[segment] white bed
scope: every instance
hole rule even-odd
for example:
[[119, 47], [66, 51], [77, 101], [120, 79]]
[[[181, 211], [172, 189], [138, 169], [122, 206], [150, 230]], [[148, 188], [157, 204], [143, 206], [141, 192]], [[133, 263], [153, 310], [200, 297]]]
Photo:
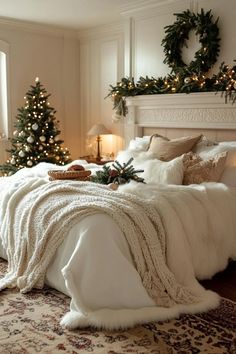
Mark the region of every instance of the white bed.
[[[190, 305], [177, 305], [169, 307], [156, 306], [154, 301], [148, 294], [134, 265], [126, 239], [114, 220], [108, 215], [101, 213], [89, 216], [73, 226], [58, 249], [47, 270], [46, 283], [72, 297], [71, 310], [61, 321], [62, 325], [73, 328], [89, 325], [108, 328], [119, 328], [153, 320], [161, 320], [177, 316], [182, 313], [192, 313], [216, 307], [220, 298], [214, 293], [203, 289], [196, 280], [210, 277], [226, 267], [229, 259], [236, 259], [236, 189], [217, 183], [194, 186], [162, 186], [153, 190], [153, 186], [145, 185], [129, 185], [122, 187], [121, 191], [135, 194], [142, 198], [156, 199], [167, 234], [166, 245], [168, 266], [179, 283], [190, 288], [202, 297], [201, 302]], [[188, 96], [182, 95], [184, 104], [177, 103], [182, 115], [176, 114], [175, 119], [169, 120], [158, 119], [157, 111], [168, 112], [172, 118], [177, 111], [175, 104], [170, 110], [170, 97], [165, 111], [165, 102], [160, 106], [160, 97], [138, 97], [129, 101], [129, 115], [125, 128], [127, 141], [137, 135], [149, 135], [158, 129], [158, 133], [174, 132], [179, 126], [178, 135], [183, 135], [192, 126], [200, 131], [209, 132], [210, 137], [223, 138], [219, 140], [236, 140], [232, 129], [236, 127], [235, 108], [223, 106], [220, 101], [221, 113], [225, 117], [221, 122], [218, 114], [217, 122], [209, 119], [209, 111], [212, 118], [216, 115], [211, 110], [220, 111], [215, 102], [204, 105], [206, 121], [202, 119], [200, 96], [192, 96], [198, 99], [198, 108], [195, 101], [191, 106], [186, 107]], [[41, 164], [34, 168], [20, 171], [17, 175], [10, 177], [16, 184], [24, 178], [44, 178], [47, 174], [48, 169], [56, 169], [53, 165]], [[192, 121], [183, 117], [195, 116], [195, 108], [200, 118]], [[7, 258], [4, 248], [0, 243], [0, 257]], [[2, 179], [1, 191], [5, 182]], [[5, 210], [1, 209], [3, 219]], [[164, 102], [169, 95], [164, 95]], [[83, 163], [75, 160], [74, 164]], [[182, 117], [180, 125], [178, 117]]]

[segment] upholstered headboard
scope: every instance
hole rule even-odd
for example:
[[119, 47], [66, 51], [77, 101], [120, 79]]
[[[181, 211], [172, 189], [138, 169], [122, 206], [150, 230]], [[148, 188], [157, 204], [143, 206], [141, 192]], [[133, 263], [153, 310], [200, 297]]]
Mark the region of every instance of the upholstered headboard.
[[130, 140], [137, 136], [151, 135], [155, 132], [170, 138], [189, 135], [197, 134], [201, 132], [209, 138], [219, 141], [223, 141], [236, 140], [236, 104], [226, 103], [220, 93], [217, 94], [211, 92], [207, 93], [175, 94], [151, 95], [146, 95], [127, 98], [128, 114], [125, 120], [125, 126], [124, 128], [125, 142], [126, 147]]

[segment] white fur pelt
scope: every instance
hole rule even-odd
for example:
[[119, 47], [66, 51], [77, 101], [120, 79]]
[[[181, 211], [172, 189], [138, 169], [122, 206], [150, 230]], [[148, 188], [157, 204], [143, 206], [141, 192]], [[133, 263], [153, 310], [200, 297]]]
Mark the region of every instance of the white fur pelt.
[[168, 185], [170, 186], [161, 185], [157, 186], [151, 185], [142, 185], [132, 182], [118, 188], [123, 192], [131, 193], [151, 201], [155, 204], [161, 216], [165, 229], [167, 237], [167, 259], [168, 265], [172, 271], [179, 268], [180, 278], [182, 273], [185, 277], [183, 270], [185, 257], [182, 255], [188, 255], [189, 260], [192, 264], [194, 275], [199, 279], [207, 279], [217, 272], [223, 270], [227, 265], [229, 259], [236, 260], [236, 188], [230, 188], [223, 184], [219, 183], [206, 183], [198, 185], [180, 186]]

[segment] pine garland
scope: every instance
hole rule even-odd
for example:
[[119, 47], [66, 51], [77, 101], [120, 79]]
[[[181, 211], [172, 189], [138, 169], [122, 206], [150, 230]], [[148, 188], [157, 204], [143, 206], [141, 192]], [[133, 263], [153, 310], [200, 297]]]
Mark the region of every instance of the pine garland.
[[144, 170], [135, 170], [135, 168], [130, 164], [133, 160], [133, 158], [129, 158], [128, 162], [122, 164], [122, 166], [117, 160], [111, 165], [115, 168], [111, 168], [110, 166], [104, 165], [102, 169], [103, 170], [97, 171], [95, 175], [91, 177], [91, 181], [96, 183], [105, 184], [115, 183], [116, 184], [124, 184], [130, 181], [130, 180], [134, 180], [138, 182], [144, 183], [144, 179], [136, 175], [139, 173], [144, 172]]
[[[223, 62], [219, 68], [219, 72], [211, 77], [207, 77], [206, 73], [216, 62], [220, 50], [219, 42], [220, 42], [218, 25], [218, 19], [214, 22], [212, 18], [211, 10], [205, 13], [202, 8], [200, 14], [194, 14], [188, 10], [181, 13], [175, 14], [177, 18], [176, 22], [172, 25], [165, 27], [166, 31], [166, 37], [162, 40], [165, 56], [164, 63], [168, 64], [172, 69], [172, 73], [164, 77], [142, 77], [135, 83], [134, 78], [122, 78], [115, 86], [111, 85], [107, 97], [111, 97], [113, 101], [113, 108], [115, 112], [112, 120], [117, 121], [126, 116], [128, 112], [125, 98], [139, 95], [162, 94], [201, 92], [216, 92], [220, 91], [225, 98], [225, 102], [235, 103], [236, 99], [236, 65], [230, 67]], [[193, 29], [200, 37], [201, 48], [195, 54], [195, 59], [187, 66], [183, 61], [181, 57], [181, 49], [186, 43], [189, 33]]]
[[230, 67], [223, 62], [220, 66], [219, 72], [211, 77], [207, 77], [203, 74], [197, 75], [194, 73], [188, 76], [184, 76], [180, 74], [175, 75], [171, 74], [164, 77], [155, 78], [153, 77], [149, 78], [148, 76], [139, 78], [139, 79], [135, 84], [134, 79], [124, 78], [114, 86], [110, 85], [110, 89], [107, 97], [111, 97], [114, 103], [113, 108], [116, 112], [114, 116], [114, 120], [118, 120], [126, 116], [128, 112], [125, 99], [127, 97], [131, 97], [139, 95], [162, 94], [187, 93], [196, 92], [217, 92], [221, 91], [222, 96], [225, 98], [225, 102], [235, 103], [236, 99], [236, 65]]

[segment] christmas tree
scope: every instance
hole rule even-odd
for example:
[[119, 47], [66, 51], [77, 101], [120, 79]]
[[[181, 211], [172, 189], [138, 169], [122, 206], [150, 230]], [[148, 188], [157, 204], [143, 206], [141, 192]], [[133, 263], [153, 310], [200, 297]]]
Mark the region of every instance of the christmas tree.
[[63, 165], [71, 161], [69, 151], [60, 146], [63, 144], [63, 140], [59, 139], [60, 130], [58, 128], [58, 121], [55, 116], [56, 110], [50, 106], [48, 99], [51, 95], [44, 89], [37, 77], [35, 80], [35, 86], [31, 85], [24, 98], [25, 102], [24, 106], [18, 109], [18, 112], [14, 126], [13, 138], [10, 139], [12, 146], [10, 150], [6, 150], [10, 153], [10, 156], [6, 163], [0, 166], [0, 170], [6, 175], [12, 175], [20, 169], [24, 167], [32, 167], [40, 162], [48, 162]]

